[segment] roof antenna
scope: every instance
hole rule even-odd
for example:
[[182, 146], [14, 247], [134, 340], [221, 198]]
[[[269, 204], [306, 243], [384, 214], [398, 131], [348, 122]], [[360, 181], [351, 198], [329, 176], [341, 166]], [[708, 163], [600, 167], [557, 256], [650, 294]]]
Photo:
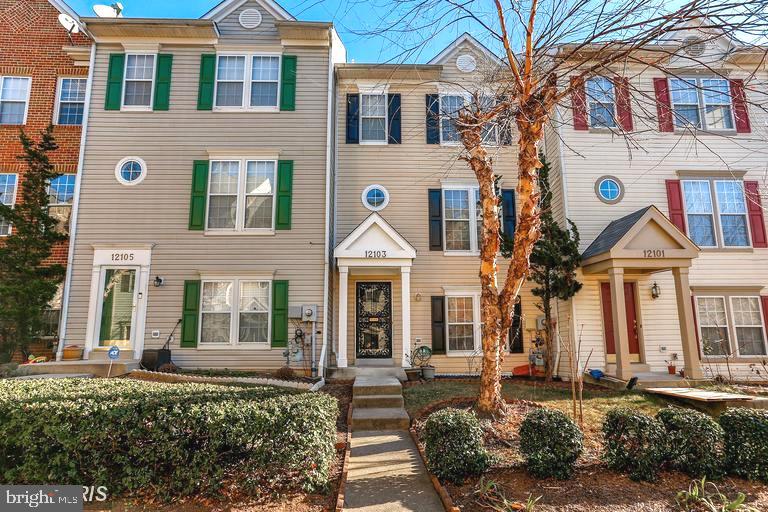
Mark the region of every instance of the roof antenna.
[[96, 15], [101, 18], [115, 18], [122, 17], [123, 6], [120, 2], [116, 2], [110, 5], [98, 4], [93, 6], [93, 10]]

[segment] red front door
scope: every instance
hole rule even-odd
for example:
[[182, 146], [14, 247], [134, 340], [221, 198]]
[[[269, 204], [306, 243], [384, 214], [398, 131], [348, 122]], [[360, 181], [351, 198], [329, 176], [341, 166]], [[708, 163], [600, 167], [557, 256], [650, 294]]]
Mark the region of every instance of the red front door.
[[[625, 309], [628, 331], [630, 360], [634, 362], [640, 361], [640, 347], [638, 329], [636, 296], [635, 294], [636, 286], [634, 282], [624, 282]], [[615, 345], [615, 328], [613, 324], [611, 294], [610, 283], [601, 283], [601, 299], [605, 341], [606, 341], [606, 353], [610, 356], [614, 356], [608, 358], [611, 362], [615, 361], [616, 348]]]

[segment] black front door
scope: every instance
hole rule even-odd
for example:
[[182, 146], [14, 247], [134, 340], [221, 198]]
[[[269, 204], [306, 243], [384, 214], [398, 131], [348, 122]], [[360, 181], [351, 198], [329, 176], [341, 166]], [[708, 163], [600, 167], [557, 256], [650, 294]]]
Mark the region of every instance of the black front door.
[[392, 296], [391, 283], [385, 282], [357, 282], [356, 287], [356, 358], [392, 358]]

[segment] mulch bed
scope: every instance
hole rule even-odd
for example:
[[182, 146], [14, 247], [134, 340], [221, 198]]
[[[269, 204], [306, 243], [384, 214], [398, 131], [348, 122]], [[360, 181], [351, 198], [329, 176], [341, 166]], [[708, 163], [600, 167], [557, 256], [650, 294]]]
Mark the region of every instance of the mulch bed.
[[[564, 481], [532, 478], [524, 469], [523, 460], [518, 451], [519, 427], [526, 413], [541, 404], [525, 401], [508, 401], [508, 416], [502, 420], [484, 420], [485, 446], [500, 459], [482, 478], [485, 483], [494, 482], [507, 499], [524, 503], [529, 497], [541, 497], [535, 508], [536, 512], [663, 512], [679, 510], [673, 502], [677, 492], [688, 488], [692, 478], [679, 472], [665, 471], [656, 483], [634, 482], [624, 475], [608, 470], [600, 460], [601, 442], [592, 429], [585, 436], [585, 450], [578, 462], [574, 478]], [[494, 511], [477, 491], [481, 478], [470, 478], [461, 485], [443, 483], [456, 506], [465, 511]], [[727, 478], [717, 484], [721, 492], [733, 498], [739, 491], [747, 494], [747, 503], [758, 510], [768, 510], [768, 486], [735, 478]], [[473, 409], [477, 397], [456, 397], [431, 404], [414, 415], [413, 427], [419, 435], [430, 413], [445, 408]]]

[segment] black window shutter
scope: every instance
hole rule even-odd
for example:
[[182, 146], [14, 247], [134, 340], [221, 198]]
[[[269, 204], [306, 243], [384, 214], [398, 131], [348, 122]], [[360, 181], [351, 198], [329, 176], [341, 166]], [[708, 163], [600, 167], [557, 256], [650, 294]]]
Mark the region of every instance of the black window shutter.
[[440, 144], [439, 110], [439, 94], [426, 94], [426, 140], [427, 144]]
[[445, 316], [445, 296], [432, 296], [431, 299], [432, 336], [432, 354], [446, 354], [446, 346], [445, 339], [446, 335]]
[[443, 251], [442, 208], [442, 189], [428, 189], [428, 196], [429, 224], [429, 251]]
[[401, 144], [401, 94], [388, 94], [388, 143], [391, 144]]
[[346, 130], [346, 143], [351, 144], [359, 144], [359, 103], [360, 99], [358, 94], [347, 94]]
[[503, 233], [508, 237], [513, 238], [516, 224], [516, 208], [515, 191], [512, 189], [504, 189], [502, 192], [502, 197]]
[[522, 311], [522, 307], [520, 301], [514, 305], [514, 312], [512, 324], [509, 333], [509, 349], [510, 353], [524, 353], [523, 344], [523, 332]]

